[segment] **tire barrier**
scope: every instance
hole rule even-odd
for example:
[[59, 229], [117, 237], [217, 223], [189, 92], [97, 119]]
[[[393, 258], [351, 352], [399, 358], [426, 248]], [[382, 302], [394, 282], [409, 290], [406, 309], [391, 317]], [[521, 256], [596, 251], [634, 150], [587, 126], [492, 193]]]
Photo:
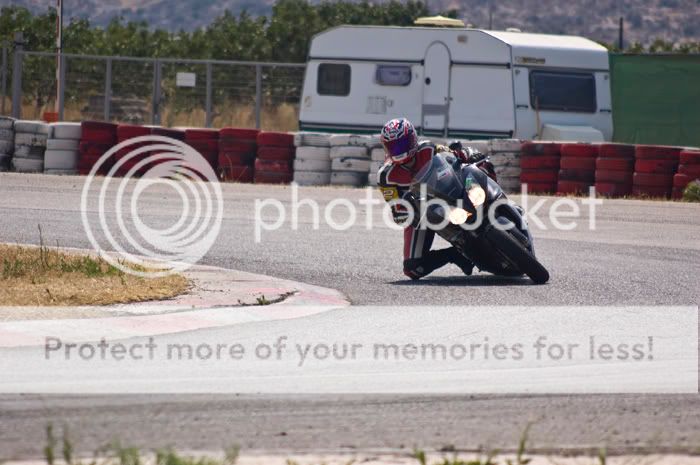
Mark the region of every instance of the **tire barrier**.
[[561, 159], [561, 144], [553, 142], [523, 142], [521, 148], [521, 168], [520, 183], [528, 185], [528, 191], [534, 193], [550, 194], [556, 192]]
[[599, 154], [596, 160], [595, 183], [596, 192], [600, 195], [608, 197], [618, 197], [630, 195], [632, 192], [633, 175], [635, 163], [635, 146], [633, 145], [604, 143], [599, 145]]
[[[108, 151], [116, 144], [117, 138], [117, 125], [112, 123], [93, 121], [83, 121], [81, 124], [81, 134], [77, 169], [79, 174], [84, 175], [89, 174], [95, 164]], [[98, 173], [103, 175], [108, 173], [112, 166], [114, 160], [106, 160], [100, 165]]]
[[73, 175], [77, 174], [78, 168], [80, 140], [82, 131], [80, 123], [50, 123], [50, 132], [51, 136], [47, 141], [44, 159], [44, 172], [50, 174]]
[[356, 136], [352, 135], [332, 135], [330, 139], [331, 178], [330, 183], [333, 185], [342, 185], [356, 187], [367, 186], [371, 162], [370, 153], [370, 147], [374, 144], [379, 142], [379, 139], [368, 136], [361, 135]]
[[297, 133], [294, 137], [294, 143], [296, 147], [296, 158], [293, 165], [294, 171], [294, 181], [301, 185], [307, 186], [322, 185], [329, 185], [331, 176], [330, 141], [330, 135], [319, 133]]
[[278, 132], [259, 132], [256, 139], [257, 143], [257, 156], [254, 166], [254, 183], [289, 184], [293, 179], [293, 162], [295, 154], [294, 142], [295, 138], [293, 134]]
[[[18, 120], [14, 122], [14, 146], [11, 161], [12, 168], [18, 172], [43, 172], [44, 164], [44, 157], [50, 128], [48, 124], [40, 121]], [[11, 131], [8, 129], [3, 129], [4, 137], [8, 137]]]
[[[117, 151], [114, 155], [114, 160], [117, 165], [116, 173], [118, 176], [137, 175], [141, 175], [147, 171], [150, 167], [145, 161], [149, 156], [149, 152], [144, 152], [134, 156], [129, 153], [148, 144], [140, 143], [142, 144], [130, 144], [126, 147]], [[121, 124], [116, 128], [117, 140], [117, 144], [121, 143], [136, 137], [147, 136], [152, 134], [152, 128], [135, 125]]]
[[0, 135], [0, 172], [2, 172], [10, 170], [12, 157], [14, 150], [14, 126], [15, 122], [14, 118], [2, 116], [0, 116], [0, 128], [2, 131], [2, 135]]
[[203, 156], [215, 172], [218, 172], [219, 152], [219, 130], [202, 128], [184, 128], [184, 142], [193, 148]]
[[632, 194], [641, 196], [670, 198], [672, 194], [674, 177], [677, 170], [682, 149], [677, 147], [642, 145], [635, 146], [635, 171], [633, 176], [632, 189]]
[[590, 187], [595, 184], [596, 161], [599, 154], [599, 145], [584, 143], [567, 143], [561, 145], [560, 169], [558, 174], [557, 193], [562, 194], [580, 194], [587, 193]]
[[234, 128], [224, 128], [219, 131], [218, 162], [220, 179], [224, 181], [243, 183], [252, 183], [254, 180], [254, 165], [256, 157], [257, 147], [257, 138], [260, 131], [256, 129]]
[[690, 183], [700, 179], [700, 150], [682, 150], [679, 155], [679, 161], [678, 172], [673, 176], [672, 194], [672, 198], [677, 199], [682, 199], [684, 190]]

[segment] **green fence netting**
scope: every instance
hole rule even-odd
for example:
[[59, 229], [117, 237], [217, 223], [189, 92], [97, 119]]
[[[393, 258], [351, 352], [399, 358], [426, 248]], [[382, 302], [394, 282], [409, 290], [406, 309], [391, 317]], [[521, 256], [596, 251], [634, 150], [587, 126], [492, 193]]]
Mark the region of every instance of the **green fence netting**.
[[610, 67], [612, 79], [612, 91], [614, 134], [614, 141], [628, 143], [691, 146], [700, 146], [700, 55], [636, 55], [610, 54]]

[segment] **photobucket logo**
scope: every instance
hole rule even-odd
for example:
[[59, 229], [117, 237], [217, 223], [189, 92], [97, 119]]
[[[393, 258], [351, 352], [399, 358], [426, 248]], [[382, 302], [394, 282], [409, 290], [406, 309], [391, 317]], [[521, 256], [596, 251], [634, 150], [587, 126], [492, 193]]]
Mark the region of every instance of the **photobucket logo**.
[[[158, 277], [184, 270], [198, 262], [212, 246], [220, 231], [223, 214], [223, 197], [214, 169], [200, 153], [182, 141], [162, 136], [153, 135], [133, 138], [120, 143], [112, 148], [97, 160], [86, 179], [81, 196], [81, 216], [84, 229], [93, 247], [105, 260], [122, 271], [144, 277]], [[163, 203], [152, 197], [150, 206], [145, 192], [155, 190], [159, 196], [170, 196], [167, 204], [172, 208], [172, 198], [180, 200], [173, 203], [180, 214], [174, 223], [156, 227], [143, 221], [149, 213], [153, 222], [157, 222]], [[106, 177], [97, 177], [97, 172], [106, 172]], [[89, 213], [96, 210], [97, 218]], [[133, 264], [140, 265], [140, 269], [134, 269]], [[115, 256], [106, 252], [117, 252]]]
[[[345, 231], [351, 228], [364, 226], [367, 231], [379, 226], [401, 231], [406, 225], [416, 225], [422, 229], [441, 230], [452, 222], [465, 231], [475, 231], [487, 222], [498, 229], [507, 230], [516, 225], [501, 214], [503, 208], [515, 213], [511, 218], [522, 216], [521, 226], [530, 225], [539, 230], [554, 230], [569, 231], [580, 226], [581, 219], [585, 221], [588, 231], [596, 230], [597, 207], [603, 204], [603, 200], [596, 197], [595, 189], [591, 187], [588, 197], [575, 198], [536, 198], [533, 202], [528, 193], [527, 185], [522, 186], [519, 206], [504, 198], [484, 203], [474, 208], [467, 207], [465, 200], [460, 199], [453, 203], [427, 195], [426, 185], [422, 185], [417, 196], [417, 205], [399, 197], [397, 190], [395, 198], [382, 200], [377, 194], [377, 189], [365, 188], [365, 197], [357, 199], [336, 198], [324, 205], [312, 198], [300, 198], [298, 185], [292, 183], [290, 202], [283, 202], [275, 198], [255, 199], [254, 238], [256, 243], [262, 242], [263, 232], [280, 230], [288, 225], [294, 232], [299, 229], [301, 211], [305, 215], [304, 222], [311, 221], [311, 228], [319, 231], [322, 219], [326, 226], [335, 231]], [[398, 223], [393, 218], [396, 211], [403, 212], [402, 220]], [[379, 218], [375, 214], [375, 206], [381, 209]]]

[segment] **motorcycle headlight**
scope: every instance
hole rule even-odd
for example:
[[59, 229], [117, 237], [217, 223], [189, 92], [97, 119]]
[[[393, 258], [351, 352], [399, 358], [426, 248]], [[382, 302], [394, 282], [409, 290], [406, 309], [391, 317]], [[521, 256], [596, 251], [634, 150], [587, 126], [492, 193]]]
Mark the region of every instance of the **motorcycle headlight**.
[[483, 205], [486, 199], [486, 194], [483, 188], [477, 185], [471, 188], [468, 192], [468, 197], [472, 204], [476, 207]]
[[465, 210], [461, 208], [452, 208], [448, 215], [448, 219], [452, 225], [459, 225], [463, 224], [467, 221], [470, 214]]

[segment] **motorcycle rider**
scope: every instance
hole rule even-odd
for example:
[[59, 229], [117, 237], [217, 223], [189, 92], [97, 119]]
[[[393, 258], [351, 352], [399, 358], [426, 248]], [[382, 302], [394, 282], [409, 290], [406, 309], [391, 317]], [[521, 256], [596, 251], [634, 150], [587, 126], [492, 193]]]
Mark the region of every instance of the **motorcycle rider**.
[[[387, 202], [400, 198], [408, 191], [414, 176], [424, 165], [430, 161], [435, 153], [450, 151], [464, 163], [469, 163], [469, 155], [457, 147], [453, 150], [427, 141], [419, 142], [415, 128], [407, 118], [397, 118], [387, 122], [382, 129], [380, 139], [386, 154], [386, 161], [378, 173], [378, 186]], [[404, 230], [403, 269], [404, 274], [414, 280], [420, 279], [437, 269], [449, 263], [456, 264], [467, 276], [472, 274], [473, 264], [454, 247], [437, 250], [430, 250], [436, 233], [430, 229], [406, 225]], [[409, 216], [406, 209], [399, 205], [392, 205], [392, 212], [395, 223], [404, 226]]]

